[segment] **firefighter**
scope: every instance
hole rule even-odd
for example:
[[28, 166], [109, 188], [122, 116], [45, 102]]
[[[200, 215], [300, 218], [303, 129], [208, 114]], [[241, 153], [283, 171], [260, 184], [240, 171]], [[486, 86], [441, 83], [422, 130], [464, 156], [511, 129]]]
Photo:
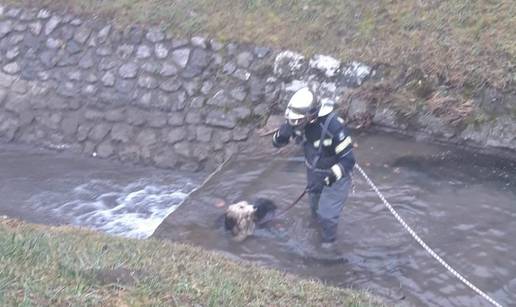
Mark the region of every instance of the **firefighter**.
[[348, 196], [351, 185], [351, 175], [355, 162], [351, 138], [348, 131], [344, 125], [344, 121], [333, 112], [333, 106], [323, 105], [308, 88], [302, 88], [295, 93], [290, 100], [285, 112], [286, 122], [282, 124], [273, 136], [273, 145], [278, 148], [287, 145], [292, 139], [303, 146], [307, 175], [307, 189], [312, 215], [318, 222], [321, 228], [321, 247], [326, 248], [333, 248], [337, 235], [337, 229], [340, 215]]

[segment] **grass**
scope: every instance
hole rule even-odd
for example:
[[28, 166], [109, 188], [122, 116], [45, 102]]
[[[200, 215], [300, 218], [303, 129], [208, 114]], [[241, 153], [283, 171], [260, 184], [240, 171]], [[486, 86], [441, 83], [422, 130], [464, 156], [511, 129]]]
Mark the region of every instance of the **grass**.
[[448, 84], [459, 86], [466, 84], [477, 86], [487, 83], [497, 88], [507, 88], [516, 82], [515, 68], [516, 50], [516, 2], [509, 0], [409, 0], [405, 1], [383, 0], [366, 0], [362, 1], [346, 0], [183, 0], [2, 0], [3, 3], [22, 4], [68, 9], [77, 13], [99, 14], [108, 17], [121, 26], [134, 22], [159, 24], [178, 36], [198, 34], [233, 41], [248, 42], [281, 48], [289, 48], [309, 54], [318, 53], [331, 54], [345, 60], [358, 60], [374, 63], [378, 62], [418, 67], [431, 76], [444, 78]]
[[14, 220], [0, 218], [0, 306], [151, 306], [232, 306], [365, 306], [382, 305], [378, 300], [365, 293], [329, 287], [315, 281], [303, 280], [278, 271], [260, 268], [247, 263], [236, 263], [212, 252], [208, 252], [196, 247], [155, 240], [135, 240], [113, 237], [89, 231], [67, 227], [50, 227], [27, 224]]

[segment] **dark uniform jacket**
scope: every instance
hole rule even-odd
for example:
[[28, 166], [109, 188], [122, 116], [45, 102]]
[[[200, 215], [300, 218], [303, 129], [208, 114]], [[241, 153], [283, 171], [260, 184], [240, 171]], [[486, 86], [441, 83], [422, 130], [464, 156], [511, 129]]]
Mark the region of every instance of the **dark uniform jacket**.
[[308, 124], [301, 130], [293, 129], [292, 135], [288, 136], [276, 133], [273, 138], [273, 145], [277, 147], [283, 146], [289, 143], [290, 138], [294, 138], [302, 144], [304, 150], [305, 160], [307, 168], [308, 189], [310, 193], [320, 193], [324, 187], [324, 178], [330, 174], [333, 170], [339, 172], [334, 168], [339, 168], [342, 175], [340, 179], [350, 175], [355, 163], [355, 160], [352, 149], [353, 148], [351, 138], [347, 129], [344, 125], [344, 121], [333, 112], [325, 116], [318, 117], [316, 121]]

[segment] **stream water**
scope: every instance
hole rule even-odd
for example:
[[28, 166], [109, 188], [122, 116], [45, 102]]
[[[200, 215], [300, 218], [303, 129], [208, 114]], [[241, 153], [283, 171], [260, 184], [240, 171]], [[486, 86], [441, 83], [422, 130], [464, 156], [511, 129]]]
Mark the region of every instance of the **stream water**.
[[[288, 206], [305, 188], [305, 167], [299, 150], [294, 146], [278, 152], [272, 149], [268, 138], [258, 142], [236, 157], [159, 226], [154, 236], [166, 239], [189, 242], [222, 252], [234, 258], [248, 260], [340, 286], [368, 290], [397, 305], [464, 306], [486, 306], [487, 302], [462, 284], [424, 251], [399, 224], [357, 172], [354, 176], [355, 192], [350, 198], [342, 214], [337, 244], [342, 258], [329, 258], [319, 247], [318, 229], [311, 219], [306, 198], [289, 212], [286, 217], [257, 231], [254, 236], [241, 243], [234, 242], [221, 226], [223, 210], [214, 205], [222, 199], [228, 204], [238, 201], [262, 197], [273, 199], [279, 207]], [[516, 191], [516, 166], [511, 162], [394, 136], [379, 133], [358, 136], [357, 158], [362, 166], [397, 210], [425, 241], [455, 268], [469, 279], [504, 305], [516, 305]]]
[[30, 222], [56, 225], [67, 224], [92, 228], [112, 234], [136, 238], [148, 238], [166, 216], [175, 210], [188, 193], [198, 184], [200, 174], [193, 174], [176, 171], [172, 172], [145, 167], [129, 166], [111, 161], [80, 157], [66, 153], [58, 153], [22, 146], [11, 146], [1, 145], [0, 150], [0, 194], [3, 198], [0, 202], [0, 214], [22, 219]]
[[[287, 206], [304, 190], [305, 172], [300, 152], [293, 146], [278, 152], [272, 149], [268, 138], [258, 140], [233, 159], [201, 189], [185, 199], [186, 195], [202, 180], [202, 175], [158, 170], [152, 168], [122, 165], [114, 162], [16, 146], [0, 145], [0, 214], [21, 218], [30, 222], [52, 224], [70, 224], [94, 228], [112, 234], [146, 239], [152, 232], [158, 238], [188, 242], [221, 252], [232, 258], [247, 260], [339, 286], [368, 290], [397, 305], [487, 306], [485, 301], [463, 285], [427, 254], [395, 220], [357, 172], [354, 176], [355, 191], [343, 210], [337, 244], [342, 258], [328, 259], [319, 248], [317, 226], [311, 221], [306, 197], [283, 218], [257, 230], [254, 236], [241, 243], [234, 242], [222, 227], [223, 208], [215, 206], [221, 199], [228, 203], [262, 197], [273, 199], [279, 207]], [[505, 306], [516, 306], [516, 164], [508, 161], [390, 135], [377, 133], [357, 136], [356, 157], [387, 198], [420, 236], [455, 268], [475, 284]]]

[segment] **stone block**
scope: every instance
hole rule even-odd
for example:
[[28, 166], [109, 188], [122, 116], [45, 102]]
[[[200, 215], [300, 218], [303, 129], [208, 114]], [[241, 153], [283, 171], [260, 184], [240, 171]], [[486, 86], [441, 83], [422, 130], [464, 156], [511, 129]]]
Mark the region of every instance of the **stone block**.
[[93, 95], [97, 94], [98, 89], [96, 85], [90, 84], [88, 84], [82, 88], [81, 93], [82, 94], [85, 96], [90, 97], [95, 96]]
[[228, 107], [234, 104], [232, 100], [227, 96], [225, 91], [223, 90], [219, 90], [214, 96], [209, 99], [208, 98], [207, 104], [210, 105], [220, 107]]
[[188, 48], [182, 48], [180, 49], [174, 50], [171, 55], [171, 58], [173, 62], [177, 65], [182, 68], [185, 68], [188, 62], [191, 50]]
[[212, 151], [212, 149], [210, 145], [205, 143], [195, 143], [192, 150], [193, 157], [197, 159], [199, 162], [203, 162], [207, 160], [211, 155]]
[[145, 147], [148, 148], [158, 142], [158, 136], [156, 132], [152, 129], [143, 129], [137, 134], [136, 139], [136, 143], [145, 148]]
[[182, 84], [184, 85], [182, 85], [186, 92], [189, 97], [190, 95], [190, 97], [196, 94], [200, 89], [200, 81], [196, 79], [192, 79], [194, 80], [187, 81]]
[[154, 89], [158, 87], [158, 81], [154, 77], [147, 75], [140, 75], [138, 78], [138, 85], [141, 87], [148, 89]]
[[165, 44], [159, 43], [157, 44], [156, 44], [154, 48], [154, 52], [157, 58], [159, 59], [163, 59], [167, 57], [169, 53], [169, 50]]
[[14, 75], [19, 73], [21, 69], [20, 65], [16, 62], [12, 62], [7, 64], [3, 67], [3, 71], [8, 74]]
[[56, 93], [62, 96], [67, 97], [73, 97], [77, 96], [79, 92], [79, 88], [75, 83], [68, 81], [64, 82], [59, 83]]
[[191, 101], [190, 106], [191, 108], [196, 109], [200, 109], [204, 106], [205, 100], [205, 98], [203, 97], [194, 97]]
[[61, 26], [61, 27], [57, 32], [57, 36], [63, 40], [64, 41], [68, 41], [72, 39], [76, 28], [70, 25], [65, 24]]
[[103, 142], [97, 146], [96, 153], [97, 151], [97, 156], [101, 158], [107, 158], [111, 156], [115, 153], [115, 149], [113, 145], [112, 145], [110, 141], [105, 141]]
[[81, 44], [83, 44], [87, 41], [91, 34], [91, 26], [87, 24], [84, 25], [79, 27], [75, 33], [73, 37], [74, 40]]
[[184, 123], [184, 117], [185, 117], [183, 113], [178, 112], [176, 113], [170, 113], [168, 120], [168, 124], [171, 126], [182, 126]]
[[62, 18], [56, 15], [52, 15], [54, 16], [51, 16], [49, 21], [46, 23], [44, 31], [45, 35], [50, 35], [57, 27], [61, 22], [62, 20]]
[[7, 95], [7, 91], [3, 89], [0, 88], [0, 107], [1, 107], [6, 99]]
[[253, 54], [250, 52], [246, 51], [241, 53], [237, 56], [237, 65], [244, 68], [248, 68], [252, 63], [254, 58]]
[[36, 122], [40, 123], [43, 126], [53, 130], [57, 130], [59, 129], [62, 118], [62, 117], [61, 113], [57, 113], [53, 112], [52, 113], [48, 112], [43, 112], [45, 113], [40, 113], [35, 116]]
[[178, 70], [175, 65], [168, 63], [164, 63], [159, 71], [160, 75], [164, 77], [169, 77], [177, 75], [178, 71]]
[[110, 125], [103, 123], [101, 123], [94, 126], [89, 133], [88, 138], [91, 140], [96, 141], [100, 141], [104, 139], [107, 136], [111, 129]]
[[224, 44], [218, 41], [212, 39], [211, 41], [210, 39], [210, 45], [212, 50], [217, 51], [218, 51], [222, 50], [225, 46]]
[[208, 42], [205, 38], [197, 36], [193, 36], [190, 41], [193, 46], [198, 47], [204, 49], [206, 49], [208, 46]]
[[274, 64], [274, 75], [280, 78], [288, 80], [293, 79], [303, 74], [306, 70], [308, 66], [307, 62], [304, 56], [298, 53], [291, 51], [287, 50], [280, 53], [276, 56]]
[[153, 28], [152, 28], [146, 33], [145, 38], [151, 42], [154, 43], [160, 42], [164, 40], [165, 38], [165, 33], [159, 28], [155, 27]]
[[163, 168], [173, 168], [177, 167], [178, 159], [173, 149], [174, 148], [164, 147], [166, 148], [162, 149], [156, 154], [152, 157], [152, 159], [156, 166]]
[[242, 106], [235, 108], [229, 112], [232, 114], [238, 119], [236, 120], [244, 120], [248, 118], [251, 114], [251, 110], [250, 107], [245, 106]]
[[270, 52], [271, 51], [270, 48], [264, 47], [255, 47], [253, 51], [257, 58], [260, 59], [261, 59], [267, 56]]
[[235, 141], [246, 141], [249, 135], [250, 129], [246, 127], [239, 127], [232, 130], [232, 139]]
[[135, 78], [137, 74], [138, 70], [138, 65], [134, 63], [125, 63], [127, 64], [123, 64], [119, 69], [119, 74], [122, 78], [127, 79]]
[[186, 114], [186, 120], [185, 118], [186, 123], [191, 124], [198, 124], [202, 122], [202, 118], [200, 113], [198, 112], [194, 112], [192, 111]]
[[250, 79], [251, 75], [251, 73], [244, 69], [238, 69], [231, 75], [234, 77], [242, 81], [246, 81]]
[[159, 63], [155, 61], [150, 60], [146, 60], [142, 65], [141, 70], [142, 68], [142, 71], [152, 74], [159, 73], [162, 68], [162, 65]]
[[151, 49], [146, 45], [141, 45], [137, 47], [136, 53], [136, 57], [139, 59], [146, 59], [150, 57], [151, 55]]
[[104, 57], [109, 56], [113, 54], [112, 48], [109, 46], [101, 46], [96, 49], [96, 54], [101, 57]]
[[21, 9], [19, 8], [10, 8], [5, 12], [5, 16], [12, 18], [16, 18], [20, 15], [21, 11]]
[[69, 53], [73, 55], [78, 53], [82, 51], [83, 50], [82, 48], [77, 42], [73, 41], [69, 41], [66, 45], [66, 49]]
[[16, 77], [2, 73], [1, 71], [0, 74], [0, 87], [10, 87], [16, 78]]
[[[118, 93], [127, 94], [131, 93], [134, 89], [136, 86], [136, 81], [132, 80], [119, 79], [115, 81], [115, 88]], [[128, 97], [130, 96], [125, 95]]]
[[213, 128], [202, 126], [200, 126], [196, 128], [196, 140], [200, 142], [210, 142], [212, 138], [213, 132]]
[[[35, 22], [31, 22], [33, 23], [28, 24], [28, 28], [31, 34], [32, 34], [35, 36], [39, 36], [41, 32], [42, 28], [43, 27], [41, 22], [37, 21]], [[0, 35], [1, 37], [1, 32]]]
[[36, 17], [39, 19], [46, 19], [50, 18], [51, 14], [51, 12], [47, 9], [42, 9], [40, 10], [39, 10]]
[[146, 119], [145, 112], [141, 110], [134, 108], [128, 108], [125, 113], [126, 122], [134, 126], [138, 126], [143, 125], [146, 121]]
[[186, 158], [191, 158], [191, 147], [189, 142], [183, 141], [184, 142], [176, 143], [174, 146], [174, 151], [178, 154]]
[[231, 62], [227, 62], [223, 67], [222, 72], [229, 75], [235, 72], [236, 68], [236, 67], [235, 63]]
[[150, 127], [155, 128], [161, 128], [167, 125], [167, 121], [168, 121], [166, 114], [165, 114], [161, 112], [149, 112], [146, 116], [146, 121]]
[[187, 135], [185, 129], [182, 127], [178, 127], [180, 128], [165, 129], [168, 131], [166, 134], [165, 140], [167, 143], [174, 144], [178, 142], [183, 141], [186, 137]]
[[26, 110], [30, 109], [30, 104], [28, 100], [28, 97], [14, 94], [10, 94], [7, 98], [7, 99], [5, 103], [5, 109], [14, 113], [19, 114], [23, 113]]
[[50, 49], [58, 49], [62, 47], [64, 43], [62, 40], [50, 37], [46, 41], [46, 47]]
[[121, 45], [117, 48], [116, 53], [120, 58], [125, 59], [129, 58], [132, 55], [134, 50], [134, 45], [124, 44], [122, 45]]
[[108, 58], [102, 58], [99, 63], [99, 69], [104, 70], [110, 70], [119, 66], [120, 64], [120, 62], [111, 58], [107, 57]]
[[243, 102], [247, 96], [247, 89], [243, 86], [239, 86], [235, 88], [234, 88], [230, 91], [230, 95], [235, 99], [240, 102]]
[[97, 34], [97, 41], [102, 44], [102, 43], [106, 42], [109, 35], [111, 31], [112, 26], [110, 25], [105, 25]]
[[92, 127], [92, 125], [90, 124], [81, 124], [78, 126], [77, 135], [77, 140], [80, 142], [82, 142], [86, 140], [89, 134]]
[[174, 78], [170, 79], [169, 79], [160, 84], [160, 89], [161, 89], [166, 92], [174, 92], [178, 90], [181, 86], [181, 82], [178, 80]]
[[79, 65], [80, 68], [87, 69], [92, 68], [95, 64], [95, 58], [94, 54], [92, 50], [88, 50], [80, 60], [78, 65]]
[[1, 21], [0, 24], [0, 38], [3, 38], [13, 31], [14, 27], [14, 26], [11, 20], [7, 20], [5, 21]]
[[231, 129], [236, 127], [237, 121], [236, 117], [234, 115], [226, 113], [222, 111], [218, 110], [213, 110], [207, 114], [206, 120], [206, 124], [210, 125], [211, 126], [219, 127]]
[[133, 136], [133, 128], [131, 125], [123, 123], [116, 123], [118, 124], [114, 124], [110, 132], [112, 140], [115, 141], [123, 143], [127, 143], [132, 140]]
[[5, 56], [8, 61], [12, 61], [14, 59], [20, 54], [20, 50], [17, 46], [10, 49], [6, 52]]
[[70, 114], [66, 116], [62, 119], [61, 126], [61, 131], [67, 136], [74, 136], [77, 132], [79, 121], [78, 116], [75, 114]]
[[201, 74], [204, 70], [209, 64], [211, 60], [211, 54], [203, 49], [194, 49], [191, 54], [190, 58], [182, 74], [186, 78], [192, 78]]

